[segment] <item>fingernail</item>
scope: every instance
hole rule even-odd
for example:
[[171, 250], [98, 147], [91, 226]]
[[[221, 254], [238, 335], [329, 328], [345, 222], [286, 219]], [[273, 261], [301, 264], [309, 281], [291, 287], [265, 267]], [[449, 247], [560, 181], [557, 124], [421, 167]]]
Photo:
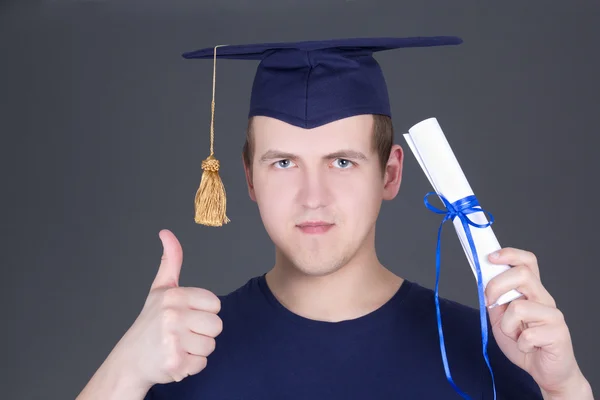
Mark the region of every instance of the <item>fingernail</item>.
[[495, 252], [493, 253], [489, 256], [493, 259], [497, 259], [499, 256], [499, 252]]

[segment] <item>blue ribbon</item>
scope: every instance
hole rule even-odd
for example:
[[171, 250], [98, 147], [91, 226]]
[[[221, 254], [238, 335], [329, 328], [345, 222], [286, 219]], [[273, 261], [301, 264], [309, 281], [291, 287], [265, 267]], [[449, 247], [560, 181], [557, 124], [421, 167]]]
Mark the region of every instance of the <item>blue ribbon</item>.
[[[454, 389], [458, 393], [465, 399], [470, 399], [454, 382], [450, 374], [444, 341], [439, 302], [440, 251], [441, 243], [441, 234], [444, 223], [448, 220], [453, 220], [456, 216], [460, 219], [467, 237], [474, 261], [477, 278], [480, 317], [482, 341], [482, 348], [483, 356], [490, 372], [492, 380], [494, 395], [494, 400], [496, 399], [496, 390], [494, 377], [487, 353], [488, 335], [488, 329], [482, 277], [479, 261], [469, 225], [479, 228], [484, 228], [490, 226], [494, 221], [493, 216], [488, 212], [482, 209], [477, 199], [474, 195], [468, 196], [451, 203], [442, 195], [434, 192], [430, 192], [425, 195], [424, 202], [426, 207], [430, 210], [438, 214], [446, 214], [438, 230], [437, 248], [436, 255], [436, 273], [435, 298], [437, 317], [437, 321], [440, 343], [440, 347], [447, 379]], [[483, 224], [477, 224], [470, 220], [466, 215], [482, 211], [490, 216], [490, 222]], [[442, 210], [435, 207], [430, 204], [427, 198], [431, 195], [438, 195], [444, 204], [446, 209]]]

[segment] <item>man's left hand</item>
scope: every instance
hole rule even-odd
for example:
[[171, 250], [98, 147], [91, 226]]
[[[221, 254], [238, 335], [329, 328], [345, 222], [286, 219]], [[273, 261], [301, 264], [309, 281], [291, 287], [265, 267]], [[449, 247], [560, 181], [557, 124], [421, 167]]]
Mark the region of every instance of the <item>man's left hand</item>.
[[489, 281], [485, 291], [487, 305], [495, 304], [501, 295], [513, 289], [520, 291], [524, 296], [509, 303], [488, 309], [493, 335], [499, 347], [509, 360], [529, 373], [540, 387], [546, 399], [560, 399], [564, 398], [593, 399], [589, 384], [583, 375], [575, 359], [570, 333], [563, 314], [557, 307], [554, 299], [542, 284], [536, 256], [530, 252], [513, 248], [504, 248], [489, 256], [490, 263], [512, 265], [510, 269], [498, 275]]

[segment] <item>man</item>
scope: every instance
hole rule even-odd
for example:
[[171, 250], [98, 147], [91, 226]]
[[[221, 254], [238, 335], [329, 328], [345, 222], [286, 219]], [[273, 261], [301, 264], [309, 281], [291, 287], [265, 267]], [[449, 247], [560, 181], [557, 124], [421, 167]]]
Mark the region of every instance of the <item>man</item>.
[[[481, 349], [478, 311], [445, 299], [441, 300], [448, 372], [443, 368], [433, 291], [397, 276], [379, 262], [374, 244], [377, 219], [382, 200], [394, 200], [400, 186], [404, 154], [401, 146], [393, 144], [393, 131], [386, 87], [380, 68], [371, 53], [394, 48], [459, 44], [461, 39], [449, 37], [366, 39], [219, 47], [219, 58], [261, 59], [252, 90], [249, 125], [243, 161], [250, 198], [257, 203], [264, 226], [275, 246], [275, 265], [265, 274], [254, 278], [229, 295], [218, 297], [207, 290], [177, 286], [184, 253], [175, 236], [168, 229], [160, 232], [165, 253], [142, 312], [78, 398], [177, 399], [451, 399], [458, 398], [547, 399], [592, 399], [592, 392], [575, 359], [568, 328], [550, 293], [542, 285], [535, 255], [522, 249], [505, 248], [489, 261], [514, 267], [495, 277], [486, 288], [487, 305], [494, 304], [500, 295], [517, 288], [525, 297], [489, 310], [490, 342], [487, 349], [491, 370], [486, 367]], [[198, 192], [219, 191], [215, 165]], [[218, 49], [204, 49], [184, 55], [188, 58], [212, 58]], [[207, 222], [212, 225], [228, 222], [222, 206]], [[224, 201], [217, 196], [199, 205], [202, 213]]]

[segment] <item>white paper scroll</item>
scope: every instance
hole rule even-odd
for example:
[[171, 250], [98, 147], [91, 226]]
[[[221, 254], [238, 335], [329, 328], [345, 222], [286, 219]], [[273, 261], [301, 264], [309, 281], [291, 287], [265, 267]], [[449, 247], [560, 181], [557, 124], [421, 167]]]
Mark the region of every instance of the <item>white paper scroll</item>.
[[[436, 118], [429, 118], [413, 126], [408, 133], [403, 135], [407, 141], [412, 151], [437, 194], [441, 194], [451, 203], [463, 198], [474, 194]], [[479, 228], [469, 225], [477, 253], [481, 270], [484, 289], [492, 278], [502, 272], [506, 271], [510, 266], [489, 263], [487, 256], [501, 247], [491, 227]], [[474, 261], [464, 229], [459, 218], [454, 218], [453, 222], [457, 233], [476, 280], [477, 276]], [[521, 293], [514, 289], [500, 297], [497, 302], [499, 306], [520, 297]], [[481, 212], [468, 214], [468, 218], [476, 224], [487, 224], [488, 220], [485, 213]]]

